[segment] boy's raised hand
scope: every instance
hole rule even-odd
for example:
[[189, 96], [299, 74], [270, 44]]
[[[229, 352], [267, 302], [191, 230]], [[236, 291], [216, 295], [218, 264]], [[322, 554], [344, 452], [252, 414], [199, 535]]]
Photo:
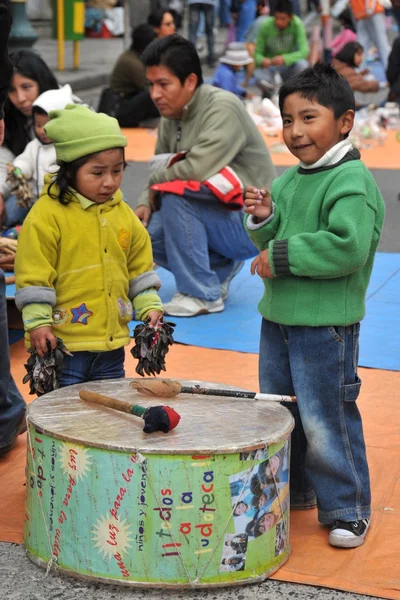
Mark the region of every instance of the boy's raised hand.
[[248, 185], [245, 190], [245, 196], [244, 200], [245, 204], [245, 212], [255, 217], [257, 221], [262, 221], [266, 219], [271, 215], [272, 209], [272, 199], [268, 190], [256, 188]]

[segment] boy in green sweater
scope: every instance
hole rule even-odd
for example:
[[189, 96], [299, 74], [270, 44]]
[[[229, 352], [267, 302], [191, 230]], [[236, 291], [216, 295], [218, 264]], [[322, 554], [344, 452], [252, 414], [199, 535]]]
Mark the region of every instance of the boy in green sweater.
[[361, 419], [356, 402], [362, 384], [357, 374], [359, 322], [365, 315], [365, 297], [384, 218], [384, 203], [374, 180], [347, 138], [353, 126], [355, 106], [354, 95], [347, 81], [329, 66], [317, 65], [288, 80], [281, 88], [279, 100], [283, 123], [283, 138], [288, 148], [300, 161], [299, 166], [290, 168], [273, 183], [271, 195], [265, 190], [247, 187], [245, 224], [250, 237], [261, 252], [251, 265], [251, 272], [263, 278], [266, 290], [258, 307], [263, 317], [261, 334], [259, 364], [260, 388], [262, 392], [296, 395], [298, 404], [289, 406], [295, 417], [296, 425], [292, 438], [291, 479], [291, 508], [311, 508], [317, 504], [319, 522], [331, 526], [329, 544], [350, 549], [363, 543], [370, 524], [370, 484]]

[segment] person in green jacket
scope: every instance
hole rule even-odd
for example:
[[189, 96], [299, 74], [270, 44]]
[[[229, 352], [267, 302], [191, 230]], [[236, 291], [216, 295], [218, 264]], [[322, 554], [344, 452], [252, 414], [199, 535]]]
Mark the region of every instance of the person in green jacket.
[[363, 544], [370, 522], [370, 485], [361, 418], [356, 402], [362, 384], [357, 372], [360, 320], [365, 316], [365, 298], [384, 219], [384, 203], [373, 177], [360, 159], [360, 154], [347, 139], [354, 123], [355, 99], [349, 83], [329, 65], [315, 65], [282, 85], [279, 98], [285, 144], [301, 164], [289, 169], [273, 183], [271, 193], [251, 187], [246, 190], [246, 227], [251, 239], [261, 252], [251, 265], [252, 274], [256, 273], [264, 280], [265, 290], [259, 306], [262, 322], [259, 363], [260, 388], [263, 392], [296, 395], [297, 404], [288, 405], [295, 417], [296, 425], [292, 439], [290, 484], [292, 508], [311, 508], [317, 504], [319, 522], [331, 526], [329, 542], [333, 546], [351, 548]]
[[270, 97], [274, 91], [276, 78], [285, 81], [308, 67], [307, 59], [309, 52], [309, 47], [304, 26], [300, 18], [293, 14], [293, 6], [291, 0], [278, 0], [273, 9], [273, 16], [268, 18], [261, 24], [257, 35], [255, 53], [255, 74], [256, 82], [262, 91], [265, 97]]

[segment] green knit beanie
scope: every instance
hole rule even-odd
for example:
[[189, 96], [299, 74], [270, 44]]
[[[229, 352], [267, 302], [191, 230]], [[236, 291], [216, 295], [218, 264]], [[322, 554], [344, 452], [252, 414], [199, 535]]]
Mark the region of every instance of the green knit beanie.
[[103, 113], [97, 113], [82, 105], [68, 104], [65, 109], [50, 111], [50, 120], [44, 127], [46, 134], [54, 143], [58, 160], [68, 163], [87, 155], [109, 149], [127, 147], [127, 138], [122, 134], [117, 120]]

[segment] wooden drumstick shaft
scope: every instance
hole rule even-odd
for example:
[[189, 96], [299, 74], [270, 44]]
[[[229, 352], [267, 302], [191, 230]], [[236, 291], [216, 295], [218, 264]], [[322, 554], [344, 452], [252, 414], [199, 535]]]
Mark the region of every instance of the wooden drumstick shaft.
[[130, 414], [134, 413], [133, 412], [133, 406], [131, 403], [92, 392], [85, 390], [79, 391], [79, 397], [84, 400], [98, 404], [123, 412]]

